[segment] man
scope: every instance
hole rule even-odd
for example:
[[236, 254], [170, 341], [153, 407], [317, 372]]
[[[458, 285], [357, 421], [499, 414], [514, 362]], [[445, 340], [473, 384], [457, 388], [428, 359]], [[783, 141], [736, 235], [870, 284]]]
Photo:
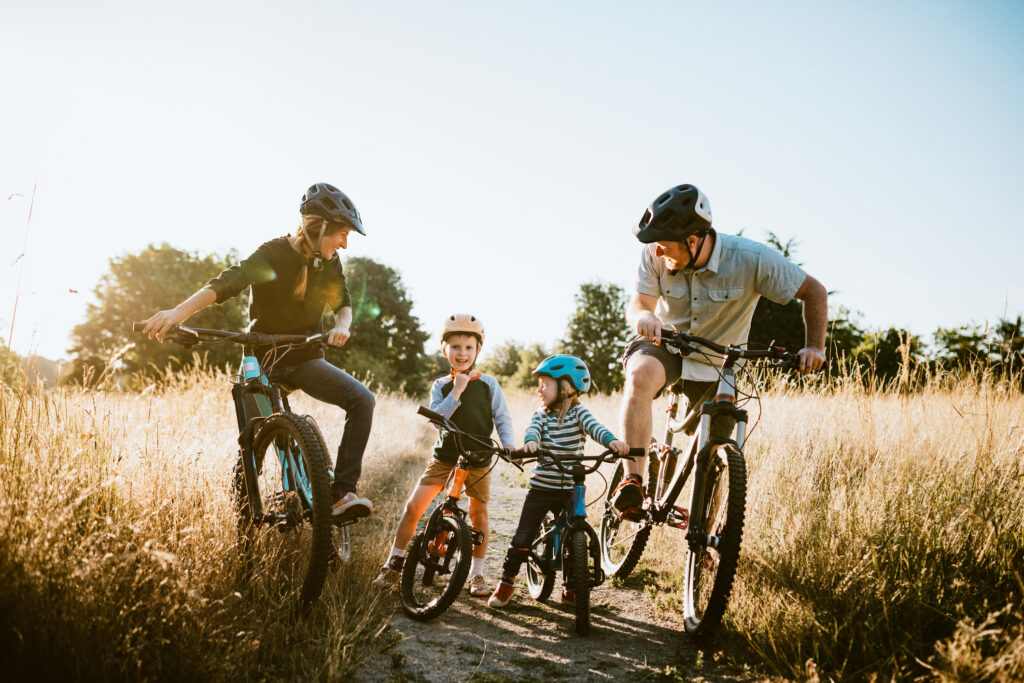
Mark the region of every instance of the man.
[[[783, 305], [795, 297], [804, 303], [805, 345], [797, 354], [800, 373], [812, 372], [823, 367], [827, 319], [827, 292], [822, 284], [773, 249], [742, 237], [718, 234], [713, 228], [709, 199], [693, 184], [674, 187], [657, 197], [632, 231], [643, 245], [636, 291], [627, 309], [627, 321], [639, 336], [626, 347], [625, 359], [626, 384], [621, 416], [623, 438], [630, 447], [647, 447], [652, 435], [652, 401], [667, 387], [681, 378], [688, 403], [696, 406], [717, 388], [717, 367], [696, 353], [684, 358], [660, 346], [662, 328], [704, 337], [723, 345], [746, 343], [758, 298], [763, 296]], [[629, 473], [614, 493], [613, 504], [622, 513], [641, 506], [644, 500], [642, 474], [645, 458], [626, 462]], [[735, 421], [723, 415], [712, 424], [711, 436], [730, 438]]]

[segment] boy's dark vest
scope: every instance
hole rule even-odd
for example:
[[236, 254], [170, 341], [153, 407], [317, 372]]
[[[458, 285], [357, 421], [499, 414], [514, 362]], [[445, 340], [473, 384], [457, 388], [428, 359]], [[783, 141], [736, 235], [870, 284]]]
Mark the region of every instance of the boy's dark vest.
[[[487, 441], [494, 430], [490, 388], [488, 384], [478, 378], [468, 383], [460, 398], [461, 403], [450, 418], [453, 423], [461, 429]], [[434, 457], [442, 462], [453, 465], [457, 463], [458, 453], [453, 435], [442, 429], [433, 452]], [[453, 382], [450, 382], [441, 388], [442, 396], [447, 397], [453, 389]], [[480, 450], [480, 445], [464, 440], [463, 446], [468, 450]]]

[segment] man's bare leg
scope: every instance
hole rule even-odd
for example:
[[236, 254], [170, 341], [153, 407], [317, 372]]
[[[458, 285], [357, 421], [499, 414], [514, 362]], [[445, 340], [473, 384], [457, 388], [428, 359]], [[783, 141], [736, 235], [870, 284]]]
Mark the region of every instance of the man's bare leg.
[[[664, 385], [666, 380], [665, 370], [661, 362], [651, 356], [635, 354], [629, 358], [626, 370], [626, 380], [621, 415], [621, 434], [628, 445], [633, 448], [648, 448], [652, 434], [652, 406], [654, 398]], [[626, 461], [627, 472], [642, 476], [646, 463], [646, 457]]]

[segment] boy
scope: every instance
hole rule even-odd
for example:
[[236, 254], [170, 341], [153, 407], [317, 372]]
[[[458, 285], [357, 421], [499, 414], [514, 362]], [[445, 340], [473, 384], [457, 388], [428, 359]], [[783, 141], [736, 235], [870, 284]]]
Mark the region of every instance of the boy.
[[[494, 378], [473, 369], [485, 336], [482, 324], [474, 315], [456, 314], [446, 318], [442, 338], [442, 349], [451, 366], [451, 374], [435, 381], [431, 390], [430, 409], [447, 417], [462, 430], [487, 439], [495, 428], [503, 445], [509, 448], [515, 446], [511, 418], [502, 390]], [[405, 550], [415, 531], [417, 523], [431, 502], [442, 489], [458, 458], [453, 436], [443, 433], [435, 445], [432, 458], [407, 502], [397, 529], [390, 557], [372, 584], [381, 587], [394, 587], [400, 579]], [[487, 502], [489, 498], [490, 465], [470, 469], [466, 481], [466, 492], [469, 499], [469, 518], [473, 528], [483, 531], [483, 543], [474, 547], [471, 567], [467, 587], [471, 595], [478, 597], [487, 596], [490, 591], [482, 575], [489, 534]]]

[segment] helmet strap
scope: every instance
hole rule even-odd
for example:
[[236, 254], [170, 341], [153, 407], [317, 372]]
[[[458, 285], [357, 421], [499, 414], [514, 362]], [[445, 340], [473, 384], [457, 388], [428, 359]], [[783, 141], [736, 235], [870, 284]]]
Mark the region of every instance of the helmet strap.
[[305, 220], [303, 223], [301, 232], [307, 245], [313, 253], [313, 266], [314, 270], [319, 269], [323, 258], [321, 248], [325, 230], [326, 222], [323, 218], [318, 216], [323, 223], [317, 242], [315, 244], [309, 234]]

